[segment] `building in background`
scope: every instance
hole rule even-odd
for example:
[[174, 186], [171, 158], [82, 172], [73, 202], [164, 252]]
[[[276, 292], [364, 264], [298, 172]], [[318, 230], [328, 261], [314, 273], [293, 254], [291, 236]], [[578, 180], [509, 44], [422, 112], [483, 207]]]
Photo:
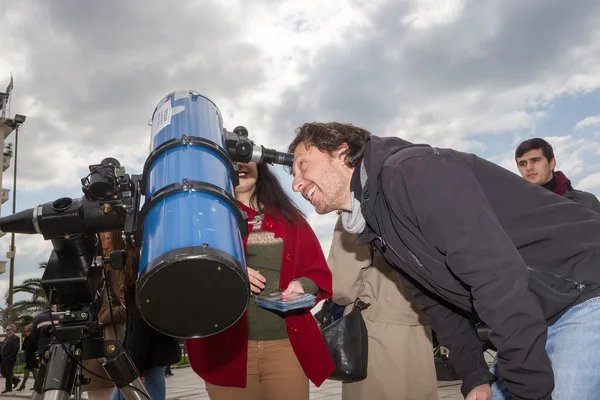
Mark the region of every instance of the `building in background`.
[[[17, 159], [18, 153], [18, 138], [21, 125], [25, 122], [26, 117], [24, 115], [16, 114], [11, 118], [10, 112], [11, 94], [13, 87], [13, 79], [12, 75], [10, 81], [5, 91], [0, 93], [0, 147], [3, 152], [2, 166], [0, 174], [0, 216], [2, 212], [1, 206], [9, 199], [10, 189], [3, 188], [2, 181], [3, 175], [10, 165], [12, 158], [13, 162], [13, 182], [12, 205], [12, 215], [16, 212]], [[7, 300], [8, 315], [6, 322], [13, 322], [14, 313], [12, 313], [14, 281], [14, 264], [16, 251], [15, 242], [15, 234], [11, 232], [11, 240], [9, 248], [6, 254], [10, 264], [9, 269], [9, 284]], [[0, 273], [6, 272], [6, 260], [0, 260]], [[13, 138], [15, 144], [4, 144], [14, 130]]]
[[[13, 79], [11, 75], [10, 82], [4, 92], [0, 92], [0, 128], [1, 132], [0, 137], [0, 148], [3, 152], [2, 157], [2, 167], [0, 170], [0, 217], [2, 214], [2, 205], [7, 202], [9, 198], [10, 190], [3, 187], [3, 177], [4, 173], [10, 166], [13, 155], [13, 147], [12, 143], [7, 143], [7, 140], [16, 127], [16, 125], [10, 117], [10, 94], [13, 88]], [[0, 274], [6, 272], [6, 260], [0, 260]], [[0, 232], [0, 237], [3, 237], [6, 233]], [[10, 254], [15, 252], [9, 251]]]

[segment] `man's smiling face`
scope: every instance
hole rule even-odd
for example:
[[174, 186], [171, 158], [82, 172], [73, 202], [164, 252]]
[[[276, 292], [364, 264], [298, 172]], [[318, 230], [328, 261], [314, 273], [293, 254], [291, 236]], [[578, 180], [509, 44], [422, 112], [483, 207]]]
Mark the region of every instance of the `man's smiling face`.
[[292, 169], [294, 177], [292, 187], [295, 192], [300, 192], [306, 200], [312, 204], [318, 214], [326, 214], [332, 211], [339, 210], [350, 211], [350, 181], [352, 174], [352, 169], [345, 165], [345, 157], [341, 155], [345, 147], [340, 149], [334, 154], [322, 151], [315, 147], [302, 142], [296, 148], [294, 152], [294, 163]]

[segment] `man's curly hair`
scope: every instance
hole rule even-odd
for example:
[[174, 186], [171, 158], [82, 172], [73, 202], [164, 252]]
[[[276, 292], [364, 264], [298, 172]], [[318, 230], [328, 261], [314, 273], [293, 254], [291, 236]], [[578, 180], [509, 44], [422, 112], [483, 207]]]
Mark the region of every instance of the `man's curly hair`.
[[313, 146], [322, 151], [326, 151], [330, 154], [338, 150], [341, 145], [346, 144], [349, 148], [343, 153], [346, 157], [346, 165], [351, 168], [356, 167], [362, 159], [365, 145], [372, 133], [362, 128], [347, 124], [335, 122], [323, 123], [313, 122], [307, 123], [296, 129], [296, 136], [288, 148], [289, 153], [293, 153], [299, 144], [304, 142], [307, 147]]

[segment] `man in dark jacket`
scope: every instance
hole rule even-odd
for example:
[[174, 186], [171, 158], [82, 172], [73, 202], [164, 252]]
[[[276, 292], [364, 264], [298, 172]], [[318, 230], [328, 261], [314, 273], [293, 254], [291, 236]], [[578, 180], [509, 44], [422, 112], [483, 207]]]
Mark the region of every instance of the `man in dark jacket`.
[[53, 329], [52, 325], [58, 325], [59, 321], [59, 315], [56, 305], [49, 305], [47, 310], [37, 315], [32, 322], [32, 327], [30, 333], [30, 346], [34, 347], [34, 353], [37, 360], [41, 360], [43, 358], [48, 346], [52, 340], [51, 336]]
[[21, 380], [13, 375], [14, 367], [20, 347], [20, 341], [18, 336], [14, 332], [15, 327], [11, 324], [7, 324], [6, 331], [7, 335], [4, 339], [0, 347], [1, 365], [1, 374], [5, 379], [5, 390], [1, 392], [4, 393], [11, 392], [13, 388], [17, 386], [20, 381]]
[[[294, 153], [293, 190], [302, 193], [320, 215], [340, 209], [345, 230], [359, 234], [359, 243], [372, 243], [390, 263], [398, 269], [406, 285], [412, 288], [441, 344], [450, 349], [451, 361], [463, 382], [462, 391], [468, 400], [497, 399], [526, 399], [547, 400], [596, 399], [600, 390], [600, 222], [600, 215], [523, 179], [503, 168], [471, 154], [410, 143], [395, 137], [380, 138], [363, 129], [340, 123], [309, 123], [299, 128], [289, 150]], [[497, 349], [498, 376], [489, 373], [473, 320], [482, 320], [490, 329], [490, 339]]]
[[541, 186], [557, 194], [583, 205], [589, 208], [600, 214], [600, 202], [595, 195], [584, 191], [572, 189], [571, 181], [560, 171], [555, 171], [556, 161], [552, 146], [546, 140], [539, 138], [533, 138], [525, 141], [520, 144], [515, 151], [515, 158], [519, 171], [524, 178], [533, 183]]

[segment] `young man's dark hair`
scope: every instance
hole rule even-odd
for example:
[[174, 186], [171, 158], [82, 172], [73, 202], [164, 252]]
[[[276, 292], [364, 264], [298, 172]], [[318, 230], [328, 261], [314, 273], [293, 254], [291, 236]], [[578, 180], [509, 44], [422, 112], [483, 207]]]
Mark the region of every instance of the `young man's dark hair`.
[[521, 157], [526, 153], [530, 151], [540, 149], [543, 155], [547, 160], [549, 162], [555, 158], [553, 149], [551, 145], [545, 140], [540, 138], [533, 138], [522, 142], [515, 151], [515, 160]]
[[[600, 215], [528, 182], [502, 167], [471, 154], [422, 144], [416, 145], [398, 138], [363, 134], [365, 130], [342, 124], [309, 124], [300, 129], [289, 150], [294, 152], [293, 189], [311, 203], [319, 214], [341, 211], [344, 230], [358, 234], [359, 244], [371, 243], [402, 276], [407, 287], [412, 289], [440, 343], [450, 349], [450, 360], [462, 381], [462, 392], [467, 399], [492, 398], [491, 383], [495, 391], [510, 392], [515, 400], [596, 399], [600, 386], [600, 294]], [[490, 327], [489, 339], [498, 350], [497, 359], [489, 372], [473, 320], [474, 316]], [[350, 151], [357, 146], [361, 152]]]

